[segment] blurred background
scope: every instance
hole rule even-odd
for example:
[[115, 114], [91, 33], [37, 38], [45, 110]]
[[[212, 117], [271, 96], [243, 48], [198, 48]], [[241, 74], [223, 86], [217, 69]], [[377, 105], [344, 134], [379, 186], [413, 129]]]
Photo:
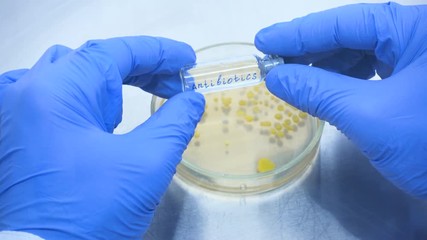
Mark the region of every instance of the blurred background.
[[[315, 12], [338, 6], [361, 2], [353, 0], [330, 0], [326, 1], [308, 0], [303, 1], [275, 0], [254, 1], [238, 0], [231, 1], [223, 0], [183, 0], [179, 1], [163, 0], [150, 1], [144, 0], [0, 0], [0, 72], [20, 68], [28, 68], [32, 66], [47, 48], [55, 44], [61, 44], [75, 49], [90, 39], [99, 39], [132, 35], [141, 35], [162, 36], [186, 42], [196, 49], [216, 43], [235, 41], [252, 42], [256, 33], [262, 28], [281, 21], [286, 21]], [[151, 96], [136, 89], [126, 87], [124, 97], [124, 121], [115, 132], [127, 132], [149, 116], [149, 100]], [[426, 3], [426, 0], [406, 0], [400, 2], [404, 4], [416, 4]], [[364, 1], [372, 3], [381, 1]]]
[[[427, 239], [427, 202], [411, 198], [383, 179], [356, 148], [332, 126], [326, 126], [322, 139], [320, 157], [309, 176], [301, 182], [296, 183], [290, 188], [258, 196], [234, 198], [219, 196], [185, 185], [176, 180], [171, 185], [157, 211], [151, 227], [146, 235], [146, 239], [374, 239]], [[186, 42], [196, 49], [220, 42], [252, 42], [257, 31], [276, 22], [287, 21], [310, 13], [348, 4], [360, 3], [354, 0], [303, 1], [277, 0], [256, 1], [252, 0], [183, 0], [179, 1], [163, 0], [150, 1], [141, 0], [0, 0], [0, 73], [17, 68], [30, 68], [48, 47], [55, 44], [76, 48], [88, 40], [133, 35], [146, 35], [166, 37]], [[124, 114], [122, 124], [116, 129], [116, 133], [128, 132], [149, 117], [151, 96], [137, 88], [124, 87]], [[396, 1], [403, 4], [426, 4], [427, 0]], [[369, 4], [382, 1], [364, 1]]]

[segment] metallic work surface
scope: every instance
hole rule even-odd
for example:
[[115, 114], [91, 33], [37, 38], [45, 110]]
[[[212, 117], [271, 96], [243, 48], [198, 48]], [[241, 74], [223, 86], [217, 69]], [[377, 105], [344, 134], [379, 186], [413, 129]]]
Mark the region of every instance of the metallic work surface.
[[413, 198], [402, 192], [386, 180], [372, 167], [367, 159], [339, 132], [333, 127], [326, 125], [321, 141], [320, 154], [315, 164], [303, 177], [287, 186], [264, 194], [248, 196], [223, 195], [189, 185], [176, 177], [159, 206], [150, 228], [143, 239], [150, 240], [184, 239], [195, 240], [240, 239], [253, 240], [264, 239], [275, 240], [286, 239], [427, 239], [427, 202]]

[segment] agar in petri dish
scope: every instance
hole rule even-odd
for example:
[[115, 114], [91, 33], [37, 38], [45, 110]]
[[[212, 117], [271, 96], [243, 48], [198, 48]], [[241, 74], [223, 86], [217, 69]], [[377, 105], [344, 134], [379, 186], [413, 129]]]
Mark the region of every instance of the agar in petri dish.
[[276, 165], [275, 169], [286, 164], [304, 150], [307, 145], [313, 137], [315, 131], [311, 117], [270, 94], [263, 83], [257, 86], [225, 91], [220, 94], [211, 94], [205, 95], [206, 103], [205, 113], [197, 127], [195, 136], [184, 154], [183, 158], [198, 168], [222, 174], [246, 176], [258, 173], [258, 160], [267, 158]]
[[[257, 85], [231, 89], [226, 91], [213, 91], [205, 95], [206, 103], [205, 112], [195, 131], [194, 136], [183, 155], [183, 159], [177, 170], [177, 176], [182, 180], [187, 183], [218, 192], [236, 194], [253, 194], [271, 190], [293, 181], [304, 173], [317, 157], [320, 137], [323, 129], [323, 122], [312, 116], [293, 107], [270, 93], [263, 82]], [[196, 52], [198, 59], [210, 60], [210, 57], [221, 59], [231, 55], [246, 54], [258, 54], [252, 44], [231, 44], [221, 44], [206, 48]], [[152, 112], [156, 111], [164, 102], [164, 99], [153, 97], [152, 106]]]

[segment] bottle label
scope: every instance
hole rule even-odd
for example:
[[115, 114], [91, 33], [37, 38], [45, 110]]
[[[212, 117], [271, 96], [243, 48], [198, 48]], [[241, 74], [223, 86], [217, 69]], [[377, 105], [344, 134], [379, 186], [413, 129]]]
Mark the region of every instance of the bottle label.
[[244, 75], [227, 75], [219, 74], [216, 79], [201, 79], [198, 81], [194, 81], [193, 90], [210, 89], [212, 88], [223, 87], [238, 85], [242, 85], [255, 80], [259, 77], [259, 73], [255, 72], [251, 72], [253, 73], [248, 73]]
[[260, 70], [257, 57], [250, 56], [239, 60], [216, 62], [208, 64], [198, 64], [182, 73], [183, 81], [185, 85], [183, 89], [192, 90], [202, 93], [214, 92], [255, 85], [263, 81]]

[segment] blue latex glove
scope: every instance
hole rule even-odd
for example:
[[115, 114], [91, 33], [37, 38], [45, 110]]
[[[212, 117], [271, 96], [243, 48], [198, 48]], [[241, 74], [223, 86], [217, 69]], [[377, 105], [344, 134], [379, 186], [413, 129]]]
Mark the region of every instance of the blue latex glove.
[[35, 65], [32, 69], [13, 71], [0, 75], [0, 230], [13, 230], [29, 232], [48, 239], [138, 239], [148, 226], [158, 203], [169, 184], [184, 151], [204, 110], [204, 99], [202, 95], [192, 92], [178, 94], [170, 98], [151, 118], [128, 134], [120, 135], [110, 134], [121, 120], [122, 106], [122, 82], [140, 87], [157, 95], [170, 96], [181, 91], [181, 87], [178, 72], [183, 65], [195, 62], [194, 51], [186, 44], [166, 39], [146, 37], [129, 37], [88, 42], [76, 51], [59, 45], [50, 48]]
[[[423, 198], [427, 198], [427, 12], [427, 6], [403, 6], [393, 3], [387, 4], [364, 4], [350, 5], [313, 14], [288, 22], [276, 24], [260, 31], [257, 35], [255, 41], [257, 48], [266, 53], [283, 55], [288, 62], [297, 64], [287, 64], [273, 69], [266, 78], [266, 85], [272, 93], [300, 109], [329, 122], [339, 129], [361, 149], [383, 176], [408, 193]], [[360, 80], [371, 78], [376, 73], [384, 79], [380, 81], [372, 81]], [[313, 67], [302, 65], [311, 63]]]

